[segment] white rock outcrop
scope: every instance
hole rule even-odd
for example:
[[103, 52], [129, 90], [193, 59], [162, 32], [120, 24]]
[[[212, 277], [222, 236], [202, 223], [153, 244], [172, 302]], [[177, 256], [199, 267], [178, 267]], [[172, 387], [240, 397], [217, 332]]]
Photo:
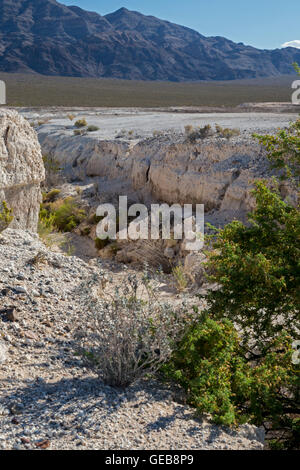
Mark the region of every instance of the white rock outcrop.
[[37, 227], [40, 202], [41, 202], [41, 194], [40, 183], [45, 179], [45, 173], [40, 146], [35, 132], [28, 122], [15, 111], [4, 109], [0, 109], [0, 201], [6, 201], [8, 205], [13, 211], [14, 218], [11, 227], [36, 231]]

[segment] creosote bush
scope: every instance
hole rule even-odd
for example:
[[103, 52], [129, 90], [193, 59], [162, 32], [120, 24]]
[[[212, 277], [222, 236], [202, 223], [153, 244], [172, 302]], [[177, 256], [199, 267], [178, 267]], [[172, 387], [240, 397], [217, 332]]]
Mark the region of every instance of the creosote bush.
[[13, 213], [12, 209], [9, 209], [6, 202], [4, 201], [2, 201], [2, 208], [0, 208], [0, 232], [1, 232], [7, 228], [13, 220], [13, 216], [12, 213]]
[[87, 132], [95, 132], [99, 130], [99, 127], [92, 125], [91, 125], [87, 127]]
[[209, 124], [202, 127], [194, 128], [191, 126], [185, 126], [185, 130], [187, 138], [187, 140], [191, 143], [195, 142], [199, 139], [203, 140], [204, 139], [212, 135], [213, 135], [212, 129], [210, 125]]
[[45, 228], [47, 228], [52, 231], [57, 230], [63, 232], [70, 232], [80, 224], [84, 219], [86, 215], [85, 211], [77, 202], [74, 198], [70, 197], [69, 198], [63, 199], [54, 200], [54, 202], [42, 203], [40, 210], [40, 225]]
[[86, 119], [80, 119], [75, 122], [75, 127], [80, 128], [85, 127], [87, 126], [87, 122]]
[[[156, 372], [170, 357], [174, 340], [179, 339], [189, 315], [182, 309], [176, 312], [169, 305], [161, 303], [155, 296], [146, 273], [141, 281], [135, 276], [129, 276], [123, 285], [115, 287], [113, 294], [109, 294], [109, 289], [105, 290], [106, 283], [112, 284], [100, 271], [99, 276], [89, 281], [87, 285], [80, 288], [85, 315], [88, 325], [82, 324], [79, 329], [77, 336], [80, 341], [80, 350], [87, 362], [97, 370], [103, 381], [111, 386], [120, 387], [126, 387], [143, 376]], [[92, 300], [91, 292], [95, 292], [95, 287], [99, 287]]]
[[215, 126], [217, 134], [221, 136], [222, 137], [229, 139], [235, 136], [239, 136], [240, 134], [240, 130], [236, 128], [230, 129], [232, 128], [223, 128], [219, 125], [217, 125]]

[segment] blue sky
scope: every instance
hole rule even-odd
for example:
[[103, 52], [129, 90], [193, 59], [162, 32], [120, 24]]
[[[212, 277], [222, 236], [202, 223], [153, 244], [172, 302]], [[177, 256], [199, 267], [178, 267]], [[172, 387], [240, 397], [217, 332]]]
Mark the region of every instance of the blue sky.
[[223, 36], [236, 42], [241, 42], [260, 48], [272, 49], [279, 47], [284, 43], [295, 40], [300, 40], [300, 0], [189, 0], [57, 0], [67, 5], [76, 5], [87, 10], [96, 11], [103, 15], [114, 11], [122, 7], [138, 11], [144, 14], [151, 15], [193, 28], [206, 36]]

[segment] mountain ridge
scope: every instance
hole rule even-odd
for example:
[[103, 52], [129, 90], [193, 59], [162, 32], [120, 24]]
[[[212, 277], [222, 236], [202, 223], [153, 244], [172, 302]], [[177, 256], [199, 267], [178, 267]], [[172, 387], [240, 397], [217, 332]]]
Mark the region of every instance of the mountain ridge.
[[0, 0], [0, 72], [34, 73], [53, 75], [83, 77], [173, 81], [229, 80], [272, 76], [293, 73], [292, 63], [296, 61], [300, 62], [300, 50], [292, 48], [269, 50], [262, 50], [218, 36], [206, 37], [189, 28], [123, 8], [104, 16], [94, 12], [90, 12], [76, 6], [66, 6], [54, 0]]

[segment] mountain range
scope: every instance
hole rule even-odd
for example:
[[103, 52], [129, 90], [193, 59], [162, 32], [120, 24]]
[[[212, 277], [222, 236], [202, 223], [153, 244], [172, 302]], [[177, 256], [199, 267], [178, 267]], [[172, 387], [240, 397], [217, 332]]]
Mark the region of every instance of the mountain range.
[[0, 72], [36, 73], [48, 75], [146, 80], [179, 81], [224, 80], [275, 76], [293, 73], [292, 63], [296, 61], [300, 64], [300, 49], [292, 48], [269, 50], [262, 50], [239, 43], [235, 43], [223, 37], [206, 37], [191, 29], [123, 8], [113, 13], [103, 16], [94, 12], [89, 12], [75, 6], [66, 6], [54, 0], [0, 0]]

